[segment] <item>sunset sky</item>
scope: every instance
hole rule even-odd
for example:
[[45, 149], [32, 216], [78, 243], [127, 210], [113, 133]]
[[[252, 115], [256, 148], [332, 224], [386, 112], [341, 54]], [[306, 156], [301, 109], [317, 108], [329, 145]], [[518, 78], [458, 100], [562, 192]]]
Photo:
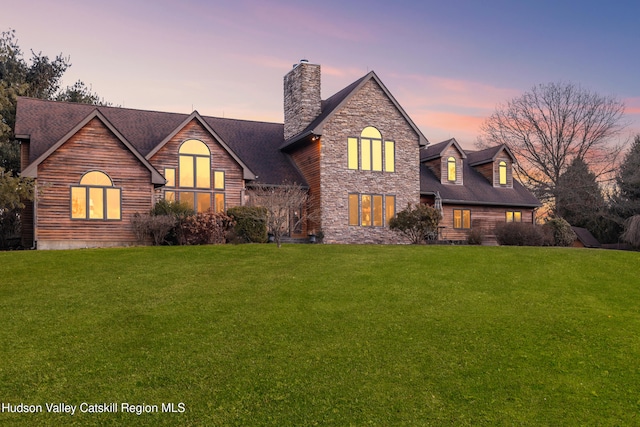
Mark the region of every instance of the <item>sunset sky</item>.
[[611, 95], [625, 101], [629, 125], [624, 137], [640, 132], [640, 27], [637, 23], [640, 7], [638, 1], [454, 1], [448, 1], [250, 0], [214, 1], [198, 0], [114, 0], [106, 1], [76, 0], [1, 0], [0, 30], [15, 29], [20, 47], [28, 59], [32, 50], [54, 57], [60, 53], [70, 57], [72, 66], [64, 76], [64, 86], [81, 79], [106, 100], [122, 107], [189, 113], [195, 109], [203, 115], [282, 122], [282, 79], [302, 57], [322, 66], [322, 97], [328, 97], [373, 69], [433, 144], [454, 136], [464, 147], [473, 148], [481, 124], [497, 106], [540, 83], [572, 82], [603, 95]]

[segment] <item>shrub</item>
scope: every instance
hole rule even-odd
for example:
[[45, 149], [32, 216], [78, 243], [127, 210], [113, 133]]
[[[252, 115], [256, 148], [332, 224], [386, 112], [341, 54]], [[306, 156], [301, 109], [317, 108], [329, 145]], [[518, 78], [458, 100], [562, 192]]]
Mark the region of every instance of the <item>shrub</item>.
[[481, 229], [479, 228], [472, 228], [469, 232], [467, 238], [467, 243], [471, 245], [480, 245], [482, 244], [484, 239], [484, 235]]
[[176, 223], [176, 221], [174, 217], [167, 215], [156, 215], [144, 214], [135, 213], [132, 222], [133, 228], [139, 243], [146, 243], [150, 237], [153, 245], [160, 245], [165, 242], [167, 236]]
[[548, 220], [543, 226], [545, 229], [549, 230], [549, 232], [552, 237], [552, 241], [554, 246], [569, 246], [576, 240], [576, 235], [571, 226], [567, 221], [559, 217], [555, 217]]
[[165, 237], [165, 241], [170, 244], [179, 245], [186, 244], [184, 225], [188, 217], [195, 215], [195, 212], [191, 206], [185, 203], [168, 201], [163, 198], [156, 203], [151, 211], [151, 216], [168, 216], [174, 219], [174, 224]]
[[184, 224], [185, 235], [186, 243], [191, 245], [202, 244], [219, 244], [226, 243], [227, 234], [232, 229], [234, 222], [232, 218], [223, 213], [216, 213], [209, 209], [207, 212], [202, 212], [187, 217]]
[[389, 225], [390, 229], [400, 233], [408, 238], [412, 244], [419, 244], [424, 242], [428, 236], [433, 235], [437, 232], [437, 227], [442, 215], [437, 209], [425, 204], [420, 204], [412, 205], [410, 202], [405, 209], [397, 213], [395, 217], [390, 220]]
[[501, 223], [495, 226], [495, 235], [497, 240], [500, 245], [519, 246], [543, 246], [547, 241], [544, 230], [542, 228], [530, 223], [512, 222], [507, 223]]
[[235, 222], [234, 231], [237, 241], [244, 243], [265, 243], [267, 240], [267, 220], [266, 222], [267, 211], [265, 207], [245, 206], [232, 207], [228, 209], [227, 213]]

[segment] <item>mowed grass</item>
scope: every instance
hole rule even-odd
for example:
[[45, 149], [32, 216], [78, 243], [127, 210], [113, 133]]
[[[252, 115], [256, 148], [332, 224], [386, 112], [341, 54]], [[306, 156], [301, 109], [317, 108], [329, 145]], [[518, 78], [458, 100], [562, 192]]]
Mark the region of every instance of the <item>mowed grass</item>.
[[[155, 247], [68, 251], [0, 253], [0, 403], [43, 405], [44, 414], [0, 413], [0, 425], [207, 425], [219, 426], [402, 425], [509, 426], [640, 425], [640, 253], [548, 248], [295, 245], [242, 245], [197, 247]], [[75, 405], [116, 402], [119, 413], [47, 414], [45, 402]], [[122, 403], [158, 405], [160, 412], [137, 415], [119, 411]], [[161, 403], [185, 403], [184, 413], [162, 413]]]

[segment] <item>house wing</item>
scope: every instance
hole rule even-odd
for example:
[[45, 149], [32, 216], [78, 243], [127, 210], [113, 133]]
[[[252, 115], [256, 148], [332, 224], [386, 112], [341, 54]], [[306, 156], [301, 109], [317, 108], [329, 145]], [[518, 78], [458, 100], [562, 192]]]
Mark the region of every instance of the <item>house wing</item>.
[[420, 142], [420, 146], [426, 146], [429, 142], [405, 111], [375, 73], [373, 71], [349, 85], [326, 100], [322, 102], [322, 113], [308, 125], [302, 132], [286, 141], [281, 145], [280, 149], [286, 150], [305, 140], [309, 135], [322, 135], [324, 124], [365, 85], [368, 81], [373, 80], [380, 86], [385, 94], [391, 101], [407, 122], [419, 136]]
[[438, 191], [444, 203], [455, 204], [522, 207], [537, 208], [542, 204], [523, 186], [515, 180], [512, 188], [496, 188], [480, 173], [472, 167], [465, 161], [463, 166], [465, 179], [464, 185], [444, 185], [428, 166], [421, 162], [420, 167], [420, 189], [422, 195], [435, 195]]
[[98, 109], [94, 106], [92, 111], [87, 115], [78, 123], [57, 140], [50, 144], [42, 154], [41, 154], [23, 170], [22, 175], [28, 177], [37, 178], [37, 169], [40, 164], [79, 131], [87, 125], [91, 120], [96, 119], [100, 120], [116, 137], [151, 173], [152, 183], [156, 185], [163, 185], [167, 182], [164, 178], [145, 158]]

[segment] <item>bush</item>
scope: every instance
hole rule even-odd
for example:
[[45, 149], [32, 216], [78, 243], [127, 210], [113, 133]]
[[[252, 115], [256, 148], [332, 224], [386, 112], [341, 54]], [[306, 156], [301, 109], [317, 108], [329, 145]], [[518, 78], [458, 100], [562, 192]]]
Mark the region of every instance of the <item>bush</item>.
[[160, 245], [164, 243], [166, 238], [170, 231], [174, 228], [176, 221], [174, 217], [167, 215], [158, 215], [144, 214], [135, 213], [132, 222], [133, 228], [139, 243], [147, 243], [149, 237], [151, 238], [152, 244], [155, 245]]
[[481, 229], [479, 228], [472, 228], [469, 232], [467, 238], [467, 243], [471, 245], [482, 245], [484, 239], [484, 235]]
[[389, 225], [390, 229], [400, 233], [408, 238], [412, 244], [417, 244], [424, 243], [428, 236], [432, 235], [436, 235], [438, 224], [441, 218], [441, 214], [437, 209], [425, 204], [420, 204], [412, 205], [410, 202], [405, 209], [397, 213], [395, 217], [390, 220]]
[[185, 239], [187, 244], [191, 245], [204, 244], [222, 244], [226, 242], [228, 232], [233, 228], [234, 222], [232, 218], [223, 213], [216, 213], [209, 209], [207, 212], [202, 212], [187, 217], [184, 223]]
[[174, 219], [174, 226], [169, 231], [165, 237], [165, 241], [170, 244], [177, 245], [181, 245], [186, 244], [184, 225], [188, 217], [195, 215], [195, 212], [191, 206], [185, 203], [168, 201], [164, 199], [160, 199], [151, 211], [151, 216], [168, 216]]
[[548, 240], [543, 229], [531, 223], [511, 222], [507, 223], [501, 223], [495, 226], [495, 235], [497, 240], [500, 245], [517, 246], [541, 246], [547, 244]]
[[267, 209], [263, 207], [244, 206], [233, 207], [228, 209], [227, 213], [235, 222], [234, 231], [237, 241], [243, 243], [263, 243], [267, 242], [267, 223], [266, 219], [267, 213]]
[[552, 237], [552, 245], [557, 246], [571, 246], [576, 239], [576, 235], [568, 222], [562, 218], [559, 217], [555, 217], [548, 220], [543, 226], [545, 229], [549, 230], [549, 233]]

